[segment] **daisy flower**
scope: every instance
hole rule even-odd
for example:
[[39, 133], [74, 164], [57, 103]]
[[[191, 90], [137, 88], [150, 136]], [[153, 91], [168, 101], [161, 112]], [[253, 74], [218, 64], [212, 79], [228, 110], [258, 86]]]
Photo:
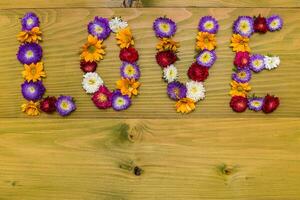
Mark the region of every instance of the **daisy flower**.
[[264, 57], [263, 55], [255, 54], [253, 56], [252, 54], [250, 58], [249, 67], [250, 69], [255, 72], [259, 72], [263, 70], [265, 67], [264, 61]]
[[279, 30], [281, 29], [283, 25], [283, 21], [282, 18], [277, 15], [274, 15], [270, 17], [267, 20], [267, 22], [268, 30], [272, 32], [275, 31]]
[[186, 113], [186, 114], [191, 112], [191, 111], [195, 110], [195, 103], [192, 99], [188, 98], [181, 98], [183, 99], [178, 100], [175, 105], [176, 109], [177, 112]]
[[140, 78], [140, 70], [138, 65], [134, 63], [123, 62], [120, 68], [120, 72], [122, 77], [124, 78], [131, 79], [136, 79], [136, 80]]
[[134, 45], [134, 42], [133, 37], [131, 31], [129, 27], [122, 29], [121, 30], [117, 32], [116, 36], [117, 42], [121, 49], [125, 48], [129, 48], [130, 46]]
[[177, 52], [178, 46], [179, 48], [179, 43], [169, 38], [160, 38], [160, 39], [156, 47], [156, 49], [160, 52], [164, 51], [168, 51]]
[[30, 116], [36, 116], [40, 114], [39, 106], [39, 102], [28, 101], [28, 102], [21, 105], [22, 112], [23, 112]]
[[61, 116], [66, 116], [68, 115], [76, 109], [76, 106], [74, 102], [72, 97], [70, 96], [59, 96], [55, 104], [56, 108], [56, 109]]
[[253, 26], [254, 22], [252, 17], [246, 16], [241, 16], [234, 22], [233, 29], [234, 33], [239, 34], [245, 37], [250, 37], [254, 31]]
[[17, 57], [19, 61], [23, 64], [27, 64], [36, 63], [40, 61], [42, 57], [42, 50], [41, 46], [35, 43], [27, 43], [20, 45], [19, 50], [17, 54]]
[[112, 103], [112, 93], [103, 85], [102, 85], [97, 92], [95, 92], [92, 98], [92, 100], [97, 107], [101, 109], [106, 109], [110, 107], [111, 107]]
[[175, 81], [178, 77], [178, 72], [176, 67], [172, 64], [170, 65], [165, 68], [163, 68], [163, 78], [169, 83]]
[[31, 29], [35, 27], [39, 27], [39, 23], [40, 23], [39, 19], [35, 13], [30, 12], [26, 14], [25, 14], [21, 21], [22, 25], [22, 30], [26, 31], [30, 31]]
[[186, 97], [187, 89], [185, 85], [184, 84], [177, 81], [172, 81], [174, 82], [169, 83], [167, 87], [167, 92], [169, 97], [174, 100], [178, 100]]
[[213, 34], [211, 34], [207, 32], [198, 32], [196, 44], [196, 48], [199, 50], [205, 50], [203, 49], [212, 50], [216, 48], [216, 42], [215, 35]]
[[112, 108], [117, 111], [126, 110], [129, 106], [130, 108], [131, 102], [131, 100], [129, 96], [127, 95], [122, 95], [120, 91], [117, 90], [116, 92], [115, 90], [112, 96]]
[[280, 63], [280, 58], [277, 56], [271, 56], [273, 57], [268, 56], [264, 56], [264, 60], [265, 68], [269, 70], [273, 69], [278, 67]]
[[117, 81], [116, 85], [118, 89], [119, 89], [122, 95], [128, 95], [130, 98], [133, 95], [137, 95], [138, 93], [138, 89], [141, 84], [136, 80], [134, 79], [121, 78], [121, 79]]
[[109, 26], [112, 31], [112, 32], [116, 33], [117, 32], [121, 29], [123, 29], [127, 27], [128, 25], [128, 23], [124, 21], [120, 18], [119, 17], [116, 17], [112, 18], [109, 22]]
[[247, 83], [239, 83], [233, 80], [231, 83], [231, 89], [229, 94], [232, 96], [238, 96], [247, 97], [248, 92], [251, 90], [251, 86]]
[[155, 32], [156, 36], [162, 38], [164, 37], [168, 38], [172, 37], [175, 33], [177, 28], [175, 22], [168, 18], [164, 17], [160, 17], [155, 20], [153, 24], [153, 29]]
[[37, 100], [41, 99], [44, 94], [45, 90], [45, 88], [42, 83], [41, 81], [34, 82], [30, 81], [30, 82], [25, 81], [21, 86], [21, 90], [23, 97], [27, 100], [37, 101]]
[[195, 102], [196, 102], [200, 100], [205, 98], [205, 90], [204, 86], [202, 82], [192, 81], [190, 81], [186, 83], [187, 92], [186, 97], [191, 99]]
[[252, 97], [254, 98], [249, 98], [248, 101], [248, 108], [251, 110], [258, 111], [262, 110], [264, 99], [265, 98]]
[[241, 36], [242, 35], [237, 34], [233, 34], [231, 39], [231, 43], [230, 45], [233, 49], [234, 52], [250, 52], [250, 48], [248, 44], [249, 40], [249, 38]]
[[103, 42], [102, 40], [98, 40], [97, 37], [90, 35], [89, 34], [87, 43], [84, 44], [82, 48], [81, 58], [85, 60], [87, 62], [100, 61], [98, 60], [103, 59], [103, 55], [105, 54], [104, 47], [102, 43]]
[[41, 62], [39, 62], [35, 64], [33, 63], [29, 65], [25, 64], [24, 67], [24, 72], [23, 70], [22, 75], [28, 82], [30, 81], [37, 82], [35, 81], [42, 80], [40, 79], [46, 77], [46, 72], [45, 74], [43, 67], [43, 63]]
[[82, 84], [84, 91], [85, 89], [86, 93], [94, 93], [98, 90], [101, 85], [103, 85], [103, 81], [99, 75], [95, 72], [89, 72], [85, 74], [84, 73], [83, 78]]
[[34, 42], [32, 43], [37, 43], [43, 39], [41, 37], [42, 33], [39, 28], [40, 27], [33, 27], [35, 28], [31, 28], [33, 29], [29, 31], [22, 31], [17, 35], [17, 39], [22, 43], [28, 42], [29, 43]]
[[202, 32], [206, 32], [214, 34], [216, 34], [218, 30], [219, 26], [219, 25], [216, 19], [211, 16], [204, 16], [206, 17], [202, 17], [200, 21], [198, 26], [198, 30]]
[[211, 51], [205, 50], [203, 51], [197, 56], [196, 60], [199, 65], [210, 68], [215, 62], [217, 58], [216, 55], [215, 51]]
[[93, 21], [88, 24], [88, 33], [96, 37], [100, 40], [103, 40], [107, 38], [110, 34], [111, 30], [109, 26], [109, 22], [108, 19], [96, 16]]
[[250, 81], [251, 77], [251, 71], [249, 69], [245, 68], [246, 69], [239, 69], [234, 73], [232, 75], [232, 79], [237, 82], [240, 83], [246, 83]]

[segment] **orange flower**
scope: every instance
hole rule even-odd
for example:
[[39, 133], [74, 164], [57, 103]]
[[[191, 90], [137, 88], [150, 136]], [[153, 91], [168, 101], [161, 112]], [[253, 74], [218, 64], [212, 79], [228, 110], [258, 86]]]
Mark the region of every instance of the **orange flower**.
[[126, 48], [127, 48], [132, 45], [134, 45], [133, 37], [131, 31], [129, 27], [122, 29], [117, 32], [116, 36], [117, 42], [119, 45], [121, 49]]
[[41, 62], [39, 62], [35, 64], [33, 63], [29, 65], [25, 64], [24, 67], [24, 71], [22, 73], [23, 77], [28, 81], [32, 81], [35, 82], [39, 80], [41, 80], [42, 77], [46, 77], [46, 75], [43, 69], [43, 63]]
[[156, 48], [159, 52], [164, 51], [170, 50], [171, 51], [176, 52], [178, 47], [179, 47], [179, 43], [169, 38], [161, 38], [156, 47]]
[[85, 60], [87, 62], [100, 61], [98, 60], [103, 59], [103, 55], [105, 54], [104, 47], [102, 43], [103, 42], [102, 40], [98, 40], [97, 37], [90, 35], [89, 34], [87, 43], [83, 45], [82, 49], [81, 58]]
[[116, 84], [118, 89], [120, 89], [120, 90], [123, 96], [124, 95], [128, 95], [130, 97], [133, 95], [137, 95], [138, 93], [138, 89], [141, 84], [137, 81], [134, 79], [128, 79], [123, 78], [119, 80], [118, 80]]
[[249, 40], [249, 38], [241, 36], [242, 35], [237, 34], [233, 34], [231, 39], [231, 43], [230, 45], [233, 49], [234, 52], [240, 52], [238, 51], [245, 52], [250, 52], [250, 48], [248, 44]]
[[21, 105], [22, 112], [23, 112], [30, 116], [36, 116], [40, 114], [39, 106], [39, 102], [36, 102], [30, 101]]
[[216, 45], [216, 43], [215, 34], [211, 34], [207, 32], [198, 32], [196, 46], [197, 49], [204, 50], [204, 49], [211, 50], [215, 49]]
[[178, 100], [175, 105], [176, 107], [177, 112], [185, 113], [189, 113], [194, 110], [195, 110], [195, 103], [192, 99], [188, 98], [183, 98], [179, 100]]
[[43, 39], [41, 37], [42, 33], [39, 28], [40, 27], [35, 27], [33, 28], [29, 31], [21, 31], [17, 36], [18, 40], [22, 43], [26, 42], [30, 43], [32, 42], [37, 43]]

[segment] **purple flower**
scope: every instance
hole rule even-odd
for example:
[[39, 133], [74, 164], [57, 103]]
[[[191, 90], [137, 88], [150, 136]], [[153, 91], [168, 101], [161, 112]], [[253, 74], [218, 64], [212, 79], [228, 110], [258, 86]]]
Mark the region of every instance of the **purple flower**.
[[243, 69], [239, 69], [234, 73], [232, 75], [232, 79], [236, 81], [236, 82], [243, 83], [249, 82], [251, 78], [251, 71], [249, 69], [245, 68]]
[[248, 107], [250, 110], [259, 111], [261, 110], [263, 105], [264, 99], [265, 98], [252, 97], [254, 98], [249, 98], [248, 101]]
[[20, 46], [17, 55], [18, 60], [23, 64], [27, 64], [36, 63], [40, 61], [42, 57], [42, 50], [41, 46], [35, 43], [25, 43]]
[[110, 35], [111, 31], [110, 26], [109, 28], [109, 23], [108, 19], [100, 17], [95, 17], [93, 21], [88, 24], [88, 30], [89, 34], [90, 34], [96, 37], [100, 40], [104, 40], [105, 39]]
[[137, 80], [138, 79], [140, 78], [140, 70], [138, 65], [134, 63], [123, 62], [120, 68], [120, 72], [122, 77], [125, 78], [132, 79], [132, 78]]
[[61, 116], [66, 116], [68, 115], [76, 109], [76, 106], [74, 102], [72, 97], [70, 96], [61, 96], [63, 95], [59, 96], [55, 104], [56, 108], [56, 109]]
[[126, 110], [129, 106], [130, 108], [131, 102], [131, 100], [129, 96], [127, 95], [122, 95], [120, 91], [118, 90], [117, 90], [113, 92], [112, 101], [112, 108], [117, 111]]
[[41, 81], [34, 82], [30, 81], [30, 82], [25, 81], [21, 86], [21, 91], [24, 98], [28, 100], [36, 101], [40, 99], [41, 99], [45, 92], [45, 88], [42, 83]]
[[281, 29], [283, 25], [283, 21], [282, 18], [277, 15], [274, 15], [272, 16], [268, 18], [267, 17], [267, 22], [268, 30], [272, 32], [275, 31], [279, 30]]
[[211, 16], [206, 16], [202, 17], [200, 21], [198, 26], [198, 30], [202, 32], [207, 32], [212, 34], [216, 34], [218, 30], [219, 26], [218, 21], [214, 18]]
[[197, 63], [202, 66], [210, 68], [215, 62], [217, 58], [216, 55], [215, 51], [213, 50], [211, 51], [207, 50], [203, 50], [196, 58]]
[[249, 64], [249, 68], [253, 71], [257, 73], [258, 72], [262, 71], [265, 67], [264, 61], [264, 57], [263, 55], [255, 54], [253, 55], [251, 55]]
[[35, 13], [30, 12], [25, 14], [21, 21], [22, 25], [22, 30], [30, 31], [31, 29], [35, 27], [39, 27], [39, 23], [40, 23], [39, 19]]
[[250, 37], [254, 31], [253, 27], [254, 23], [253, 18], [248, 16], [241, 16], [234, 22], [233, 29], [234, 33], [239, 34], [246, 37]]
[[176, 26], [175, 22], [168, 18], [164, 17], [160, 17], [155, 20], [153, 24], [153, 29], [155, 32], [156, 36], [161, 38], [166, 37], [168, 38], [173, 36], [175, 34], [176, 30]]
[[185, 98], [186, 97], [187, 89], [185, 85], [186, 84], [183, 84], [177, 81], [172, 81], [174, 82], [170, 82], [167, 87], [167, 92], [170, 98], [174, 100], [178, 100], [182, 98]]

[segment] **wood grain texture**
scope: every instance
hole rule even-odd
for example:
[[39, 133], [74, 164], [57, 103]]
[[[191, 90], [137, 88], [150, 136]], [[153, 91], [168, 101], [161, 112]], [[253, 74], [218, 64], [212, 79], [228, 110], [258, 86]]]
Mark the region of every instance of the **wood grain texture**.
[[[246, 8], [234, 9], [230, 8], [193, 9], [164, 8], [138, 9], [100, 9], [40, 9], [34, 10], [41, 19], [41, 25], [44, 35], [43, 47], [45, 68], [48, 76], [44, 83], [47, 88], [47, 95], [70, 94], [76, 99], [78, 108], [71, 118], [154, 118], [167, 118], [248, 117], [265, 117], [265, 114], [248, 111], [242, 114], [233, 113], [228, 105], [230, 99], [228, 92], [234, 54], [229, 47], [229, 41], [232, 33], [231, 29], [233, 21], [242, 13], [247, 13], [252, 16], [260, 13], [266, 16], [277, 13], [284, 19], [284, 28], [279, 32], [253, 36], [250, 43], [253, 52], [257, 53], [278, 55], [281, 59], [281, 65], [275, 70], [262, 72], [253, 76], [251, 82], [254, 94], [261, 95], [268, 93], [278, 95], [281, 99], [281, 105], [277, 111], [267, 117], [300, 117], [300, 84], [299, 80], [300, 76], [300, 43], [299, 39], [300, 23], [300, 15], [298, 9], [258, 9]], [[141, 80], [142, 84], [139, 97], [133, 99], [133, 104], [131, 108], [123, 112], [116, 112], [111, 109], [105, 111], [96, 109], [91, 100], [89, 95], [85, 94], [81, 86], [82, 73], [79, 67], [79, 49], [87, 38], [86, 25], [96, 14], [104, 17], [121, 16], [128, 21], [133, 30], [137, 48], [140, 54], [140, 64], [142, 75]], [[166, 85], [161, 78], [161, 70], [155, 61], [155, 46], [157, 41], [151, 28], [152, 23], [155, 18], [164, 14], [172, 18], [178, 23], [178, 29], [175, 39], [181, 43], [179, 56], [180, 60], [177, 65], [179, 70], [180, 80], [187, 81], [186, 71], [193, 61], [195, 39], [198, 21], [202, 15], [214, 15], [220, 22], [220, 30], [217, 36], [218, 44], [217, 52], [218, 60], [210, 71], [210, 75], [205, 84], [207, 92], [206, 99], [198, 103], [196, 111], [190, 115], [182, 116], [174, 111], [174, 102], [167, 97], [166, 90]], [[20, 111], [20, 106], [24, 101], [20, 92], [22, 66], [17, 60], [15, 56], [18, 46], [15, 36], [21, 28], [19, 20], [27, 10], [23, 9], [3, 10], [0, 14], [0, 30], [0, 48], [1, 52], [0, 63], [0, 89], [1, 93], [0, 104], [0, 117], [26, 117]], [[114, 88], [119, 76], [120, 60], [116, 59], [120, 52], [112, 35], [105, 43], [107, 47], [107, 54], [98, 67], [98, 71], [110, 89]], [[42, 115], [42, 117], [56, 118], [57, 116]]]
[[[70, 199], [74, 200], [111, 199], [125, 200], [134, 199], [168, 199], [243, 200], [295, 200], [299, 198], [300, 176], [300, 124], [299, 118], [256, 119], [241, 119], [229, 118], [217, 120], [213, 119], [173, 120], [164, 119], [144, 120], [99, 120], [95, 119], [83, 120], [39, 119], [35, 120], [23, 119], [1, 119], [0, 124], [0, 187], [1, 199], [17, 200], [22, 199], [30, 200], [49, 199]], [[142, 171], [140, 176], [134, 175], [133, 170], [137, 165]]]

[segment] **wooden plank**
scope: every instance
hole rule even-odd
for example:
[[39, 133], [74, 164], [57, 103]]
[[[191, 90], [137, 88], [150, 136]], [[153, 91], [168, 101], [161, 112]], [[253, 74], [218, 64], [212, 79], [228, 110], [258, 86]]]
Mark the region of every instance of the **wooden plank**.
[[[45, 82], [49, 95], [68, 94], [74, 96], [77, 101], [78, 109], [71, 117], [78, 118], [128, 118], [183, 118], [174, 111], [174, 101], [169, 100], [166, 93], [166, 85], [161, 79], [161, 70], [155, 61], [155, 47], [157, 40], [154, 36], [151, 26], [154, 19], [158, 16], [166, 15], [178, 22], [178, 32], [175, 39], [181, 42], [178, 65], [180, 80], [187, 81], [186, 71], [192, 62], [194, 55], [194, 43], [198, 22], [201, 16], [212, 15], [219, 19], [220, 29], [217, 39], [219, 45], [217, 50], [218, 60], [210, 71], [210, 75], [205, 84], [207, 91], [207, 98], [198, 104], [195, 112], [183, 117], [187, 118], [228, 117], [266, 117], [261, 113], [254, 113], [250, 111], [240, 114], [233, 113], [228, 105], [230, 98], [227, 94], [230, 89], [229, 85], [233, 59], [234, 54], [229, 47], [232, 23], [240, 14], [245, 13], [256, 15], [260, 13], [264, 15], [279, 14], [283, 17], [285, 25], [282, 31], [261, 36], [257, 35], [253, 36], [251, 44], [253, 52], [281, 56], [281, 66], [275, 70], [263, 72], [254, 76], [251, 81], [254, 92], [258, 95], [263, 95], [267, 92], [278, 95], [281, 99], [280, 109], [267, 117], [298, 117], [300, 113], [300, 84], [299, 80], [300, 76], [300, 50], [299, 40], [300, 26], [300, 14], [298, 9], [241, 9], [218, 8], [212, 9], [164, 9], [150, 9], [43, 9], [35, 10], [41, 19], [41, 24], [44, 35], [43, 43], [45, 68], [48, 76]], [[88, 96], [81, 87], [82, 72], [79, 68], [79, 48], [85, 41], [87, 36], [86, 25], [95, 15], [101, 15], [105, 17], [116, 16], [121, 16], [128, 21], [133, 30], [137, 48], [140, 54], [140, 64], [142, 73], [140, 95], [133, 100], [133, 107], [123, 112], [116, 112], [111, 109], [105, 111], [96, 109]], [[22, 66], [17, 60], [15, 56], [18, 46], [15, 36], [20, 29], [19, 19], [27, 10], [18, 9], [16, 10], [5, 10], [0, 13], [0, 41], [0, 86], [1, 90], [0, 107], [0, 117], [26, 117], [20, 111], [20, 106], [24, 101], [20, 92]], [[120, 61], [117, 59], [119, 50], [112, 35], [105, 43], [107, 47], [107, 54], [97, 69], [110, 89], [114, 88], [119, 76]], [[41, 117], [57, 117], [56, 115], [50, 116], [45, 115]]]
[[[228, 118], [217, 120], [213, 119], [171, 120], [167, 119], [147, 120], [101, 120], [93, 119], [77, 120], [45, 119], [41, 120], [15, 119], [1, 119], [0, 124], [0, 187], [1, 199], [17, 200], [22, 199], [30, 200], [47, 199], [70, 199], [74, 200], [89, 199], [167, 199], [246, 200], [252, 199], [265, 200], [296, 200], [300, 195], [300, 148], [300, 124], [299, 118], [255, 119], [244, 119]], [[140, 176], [134, 175], [133, 170], [137, 165], [142, 171]]]

